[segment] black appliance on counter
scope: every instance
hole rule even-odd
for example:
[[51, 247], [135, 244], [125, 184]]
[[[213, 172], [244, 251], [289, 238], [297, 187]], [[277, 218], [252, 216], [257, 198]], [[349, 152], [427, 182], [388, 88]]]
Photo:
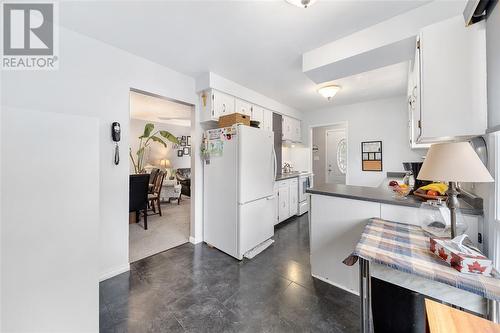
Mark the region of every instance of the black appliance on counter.
[[418, 180], [417, 177], [423, 164], [423, 162], [403, 162], [403, 166], [405, 171], [410, 171], [412, 172], [415, 179], [415, 186], [414, 188], [415, 190], [421, 187], [431, 183], [430, 181]]

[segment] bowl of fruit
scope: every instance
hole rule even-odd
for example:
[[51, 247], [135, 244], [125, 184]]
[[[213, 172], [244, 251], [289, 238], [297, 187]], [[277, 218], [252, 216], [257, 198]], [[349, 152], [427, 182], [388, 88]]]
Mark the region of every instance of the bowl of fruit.
[[432, 183], [421, 187], [415, 191], [414, 190], [414, 195], [419, 197], [424, 200], [439, 200], [437, 199], [446, 200], [446, 197], [447, 199], [446, 193], [448, 189], [448, 185], [444, 183]]
[[396, 181], [391, 181], [389, 184], [394, 193], [394, 198], [397, 199], [401, 200], [405, 200], [411, 191], [411, 187], [409, 185], [405, 184], [401, 184]]

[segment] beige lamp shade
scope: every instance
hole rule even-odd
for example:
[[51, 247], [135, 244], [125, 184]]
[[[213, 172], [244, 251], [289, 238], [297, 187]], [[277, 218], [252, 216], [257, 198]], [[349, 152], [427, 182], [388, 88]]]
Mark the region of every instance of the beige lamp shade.
[[471, 146], [468, 142], [458, 142], [454, 143], [446, 143], [434, 144], [430, 147], [417, 178], [417, 179], [422, 180], [452, 182], [492, 182], [494, 181], [489, 172]]
[[164, 168], [170, 168], [171, 166], [171, 162], [167, 159], [162, 159], [164, 160], [160, 160], [160, 166]]

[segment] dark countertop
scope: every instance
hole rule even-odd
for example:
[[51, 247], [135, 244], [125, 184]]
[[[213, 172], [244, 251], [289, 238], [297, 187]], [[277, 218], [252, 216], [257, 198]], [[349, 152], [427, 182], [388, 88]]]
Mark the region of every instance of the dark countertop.
[[[314, 184], [314, 188], [307, 189], [307, 192], [313, 194], [331, 196], [366, 201], [419, 208], [423, 201], [419, 198], [412, 195], [409, 195], [406, 200], [394, 199], [392, 190], [384, 183], [378, 187], [370, 187], [336, 184]], [[483, 215], [483, 209], [474, 207], [459, 198], [460, 211], [465, 214], [476, 215]]]
[[292, 178], [299, 177], [302, 173], [303, 172], [296, 171], [292, 172], [283, 174], [277, 175], [275, 180], [278, 181], [284, 180]]

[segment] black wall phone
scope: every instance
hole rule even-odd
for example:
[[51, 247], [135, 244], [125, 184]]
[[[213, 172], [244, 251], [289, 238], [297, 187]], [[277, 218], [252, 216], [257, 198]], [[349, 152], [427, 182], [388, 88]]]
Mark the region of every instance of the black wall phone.
[[115, 165], [118, 165], [120, 160], [119, 153], [119, 147], [118, 142], [120, 141], [121, 137], [121, 128], [120, 123], [116, 122], [113, 122], [111, 128], [112, 139], [115, 143], [115, 152], [114, 161]]

